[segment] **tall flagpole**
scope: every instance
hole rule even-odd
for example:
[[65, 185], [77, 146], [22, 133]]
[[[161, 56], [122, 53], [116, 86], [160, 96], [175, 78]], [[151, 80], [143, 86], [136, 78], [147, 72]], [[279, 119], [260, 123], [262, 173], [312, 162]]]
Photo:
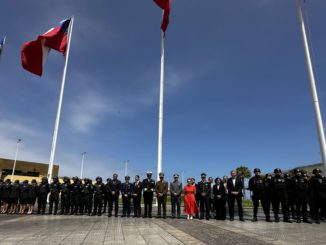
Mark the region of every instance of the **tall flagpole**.
[[323, 125], [322, 118], [320, 110], [318, 97], [313, 70], [312, 64], [310, 56], [308, 40], [307, 39], [304, 21], [301, 5], [301, 0], [296, 0], [297, 15], [298, 15], [299, 22], [302, 35], [304, 49], [305, 51], [306, 62], [310, 84], [313, 103], [315, 113], [315, 117], [318, 135], [319, 140], [321, 157], [324, 169], [324, 174], [326, 171], [326, 147], [324, 130]]
[[48, 174], [48, 179], [50, 180], [52, 179], [53, 165], [56, 147], [57, 138], [59, 126], [61, 111], [63, 96], [65, 84], [66, 74], [69, 56], [72, 32], [73, 27], [74, 17], [72, 17], [68, 32], [68, 41], [66, 55], [64, 67], [63, 71], [61, 89], [59, 99], [57, 114], [55, 124], [53, 138], [49, 163]]
[[161, 45], [161, 62], [160, 81], [160, 90], [159, 109], [159, 120], [158, 139], [158, 152], [157, 171], [157, 180], [159, 180], [159, 173], [162, 172], [162, 151], [163, 131], [163, 108], [164, 84], [164, 33], [162, 30]]

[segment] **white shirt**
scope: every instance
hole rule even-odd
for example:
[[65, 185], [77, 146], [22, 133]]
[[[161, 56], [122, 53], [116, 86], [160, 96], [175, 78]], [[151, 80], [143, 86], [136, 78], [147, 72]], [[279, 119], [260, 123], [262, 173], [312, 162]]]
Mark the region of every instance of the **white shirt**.
[[235, 188], [235, 184], [236, 180], [234, 177], [232, 180], [234, 186]]

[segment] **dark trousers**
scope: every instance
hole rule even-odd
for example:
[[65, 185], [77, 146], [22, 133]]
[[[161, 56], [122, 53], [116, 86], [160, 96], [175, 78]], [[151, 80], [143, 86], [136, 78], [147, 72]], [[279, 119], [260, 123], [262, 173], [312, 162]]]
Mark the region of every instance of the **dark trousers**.
[[224, 198], [218, 199], [216, 197], [215, 202], [215, 218], [218, 220], [225, 220], [226, 218], [226, 200]]
[[94, 207], [93, 214], [96, 215], [96, 214], [100, 216], [102, 213], [101, 214], [102, 210], [103, 200], [103, 195], [95, 195], [94, 198]]
[[163, 217], [166, 217], [166, 200], [167, 196], [165, 195], [164, 195], [161, 197], [158, 196], [157, 198], [158, 200], [158, 212], [157, 214], [160, 218], [161, 214], [161, 207], [163, 210]]
[[70, 201], [69, 194], [61, 194], [61, 214], [68, 214], [69, 212], [70, 205]]
[[317, 194], [314, 198], [314, 215], [317, 221], [318, 220], [320, 219], [320, 216], [323, 220], [326, 216], [326, 198], [321, 196]]
[[267, 200], [265, 196], [263, 195], [259, 196], [252, 196], [252, 199], [254, 208], [253, 217], [256, 218], [257, 218], [258, 209], [259, 205], [259, 200], [261, 203], [261, 205], [263, 208], [264, 213], [266, 218], [269, 218], [270, 216], [270, 212], [268, 207], [267, 209]]
[[234, 208], [235, 200], [237, 201], [239, 217], [242, 218], [243, 218], [243, 213], [242, 200], [242, 196], [236, 195], [231, 195], [231, 193], [228, 197], [228, 201], [229, 213], [230, 219], [233, 219], [234, 217]]
[[38, 215], [40, 213], [44, 214], [45, 213], [47, 198], [47, 194], [42, 194], [38, 196], [38, 213], [37, 211]]
[[110, 198], [109, 194], [105, 194], [103, 200], [103, 211], [101, 212], [106, 213], [107, 206], [111, 205], [110, 204]]
[[59, 201], [59, 194], [50, 194], [49, 199], [49, 214], [52, 214], [53, 206], [54, 203], [54, 214], [57, 214], [58, 207]]
[[114, 203], [115, 210], [115, 214], [117, 217], [118, 213], [119, 198], [119, 194], [114, 195], [112, 196], [110, 201], [109, 204], [109, 215], [112, 215], [113, 205]]
[[152, 215], [152, 210], [153, 196], [153, 192], [146, 192], [142, 195], [144, 195], [144, 217], [147, 217], [147, 214], [150, 218]]
[[171, 207], [172, 213], [172, 217], [176, 217], [177, 214], [177, 217], [180, 217], [181, 212], [180, 210], [180, 206], [181, 200], [180, 196], [176, 197], [175, 196], [171, 196], [171, 201], [172, 209]]
[[135, 217], [140, 217], [141, 215], [141, 196], [139, 195], [140, 196], [133, 197], [133, 201], [134, 213]]
[[209, 198], [209, 197], [210, 196], [200, 196], [200, 215], [202, 219], [204, 217], [204, 213], [206, 213], [206, 218], [209, 218], [210, 216]]
[[302, 220], [307, 220], [307, 201], [306, 197], [301, 197], [297, 196], [295, 202], [296, 213], [297, 219], [298, 220], [302, 218], [304, 219]]
[[290, 210], [291, 212], [292, 218], [295, 218], [296, 212], [295, 204], [294, 195], [293, 193], [289, 194], [288, 195], [288, 205], [287, 205], [289, 216], [290, 214]]
[[282, 211], [284, 220], [285, 219], [289, 219], [288, 201], [286, 193], [274, 193], [273, 197], [272, 206], [273, 206], [273, 210], [275, 218], [278, 218], [279, 212], [279, 206], [281, 202]]
[[70, 203], [71, 207], [70, 214], [77, 214], [79, 209], [80, 203], [80, 195], [78, 194], [75, 194], [71, 195]]
[[91, 203], [92, 199], [91, 199], [90, 195], [85, 195], [83, 196], [82, 196], [80, 208], [80, 213], [83, 214], [84, 214], [84, 212], [88, 214], [91, 214]]
[[131, 207], [131, 197], [127, 196], [129, 197], [122, 197], [123, 207], [123, 216], [127, 215], [129, 218], [131, 210], [131, 209], [130, 205]]

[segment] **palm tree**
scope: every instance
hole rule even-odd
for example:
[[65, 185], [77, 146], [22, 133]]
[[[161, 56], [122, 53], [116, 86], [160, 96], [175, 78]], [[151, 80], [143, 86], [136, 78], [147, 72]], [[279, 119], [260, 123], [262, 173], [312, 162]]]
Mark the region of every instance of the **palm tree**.
[[[236, 168], [237, 174], [240, 177], [244, 184], [244, 179], [249, 178], [250, 178], [252, 174], [249, 168], [245, 166], [243, 166], [241, 165], [240, 167]], [[244, 197], [246, 197], [245, 188], [245, 187], [244, 185], [243, 191]]]

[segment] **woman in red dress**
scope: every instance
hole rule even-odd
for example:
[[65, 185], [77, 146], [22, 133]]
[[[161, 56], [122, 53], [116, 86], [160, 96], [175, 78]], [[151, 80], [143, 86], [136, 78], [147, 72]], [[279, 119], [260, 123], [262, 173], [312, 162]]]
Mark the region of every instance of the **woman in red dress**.
[[184, 202], [185, 212], [187, 215], [187, 219], [193, 219], [193, 214], [197, 214], [198, 212], [198, 210], [195, 198], [196, 187], [193, 184], [192, 186], [192, 182], [190, 178], [187, 179], [187, 184], [184, 188]]

